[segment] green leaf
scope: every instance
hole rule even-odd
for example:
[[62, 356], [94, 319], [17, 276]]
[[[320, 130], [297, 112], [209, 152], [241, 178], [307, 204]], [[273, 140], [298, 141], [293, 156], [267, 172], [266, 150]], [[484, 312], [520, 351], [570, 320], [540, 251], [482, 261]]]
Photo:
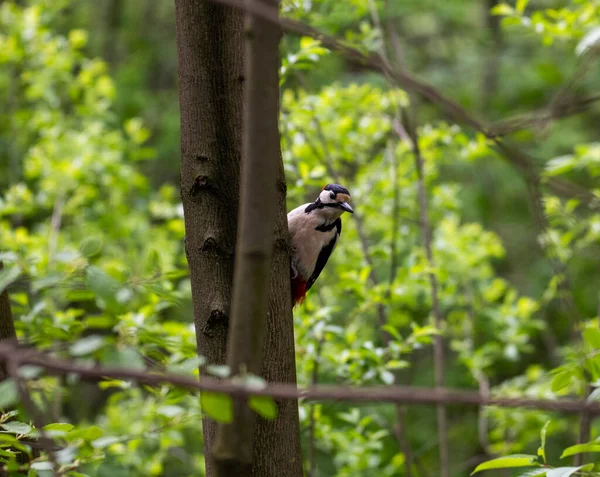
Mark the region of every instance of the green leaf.
[[27, 380], [35, 379], [41, 375], [44, 371], [42, 367], [31, 365], [24, 365], [19, 368], [18, 373], [19, 376]]
[[30, 465], [31, 468], [35, 470], [44, 471], [49, 471], [53, 470], [53, 464], [50, 462], [46, 461], [42, 461], [40, 462], [35, 462]]
[[563, 174], [572, 170], [576, 167], [576, 158], [571, 155], [566, 155], [554, 158], [548, 161], [545, 166], [545, 174], [549, 176], [554, 176]]
[[92, 335], [81, 339], [75, 342], [74, 344], [70, 346], [70, 353], [74, 356], [82, 356], [90, 354], [100, 349], [105, 345], [106, 341], [105, 337], [96, 335]]
[[6, 422], [0, 426], [10, 433], [19, 434], [28, 434], [33, 429], [30, 425], [22, 422], [16, 421], [12, 421]]
[[22, 272], [21, 268], [17, 265], [14, 265], [9, 268], [6, 268], [0, 271], [0, 293], [4, 292], [5, 289], [17, 280], [20, 276]]
[[147, 259], [145, 268], [148, 273], [152, 275], [161, 273], [161, 259], [159, 254], [157, 250], [153, 249], [149, 253]]
[[110, 446], [121, 441], [121, 437], [109, 436], [105, 436], [94, 440], [91, 443], [92, 447], [99, 449], [105, 448]]
[[0, 409], [5, 409], [13, 405], [17, 402], [18, 398], [18, 393], [15, 382], [12, 378], [10, 378], [0, 382]]
[[57, 431], [70, 432], [75, 427], [71, 424], [67, 423], [52, 423], [47, 425], [42, 429], [49, 431]]
[[264, 418], [272, 420], [276, 418], [278, 414], [278, 408], [275, 402], [272, 397], [266, 396], [250, 396], [249, 401], [249, 407], [252, 409]]
[[187, 374], [193, 373], [199, 369], [199, 367], [205, 364], [206, 360], [203, 356], [197, 356], [192, 358], [189, 358], [179, 363], [172, 364], [168, 365], [167, 369], [170, 373]]
[[302, 49], [306, 49], [317, 45], [320, 44], [320, 41], [312, 38], [313, 37], [302, 37], [300, 40], [300, 48]]
[[546, 475], [548, 477], [569, 477], [575, 473], [574, 472], [591, 470], [594, 466], [594, 464], [585, 464], [587, 465], [576, 467], [565, 467], [555, 468], [548, 471]]
[[600, 330], [593, 328], [586, 328], [582, 334], [584, 339], [587, 344], [593, 348], [600, 349]]
[[529, 0], [517, 0], [516, 5], [516, 11], [521, 14], [524, 12]]
[[157, 414], [164, 416], [168, 418], [172, 418], [184, 413], [186, 411], [182, 407], [174, 405], [163, 405], [165, 406], [160, 406], [156, 411]]
[[527, 455], [517, 454], [498, 458], [482, 463], [473, 471], [471, 475], [479, 472], [485, 470], [507, 468], [529, 467], [541, 465], [537, 462], [537, 457], [532, 455]]
[[231, 397], [227, 394], [203, 391], [201, 394], [201, 405], [203, 412], [215, 420], [220, 422], [229, 423], [232, 421], [233, 413], [233, 405]]
[[545, 477], [547, 472], [547, 470], [533, 469], [522, 473], [518, 473], [516, 477]]
[[509, 5], [505, 3], [502, 3], [495, 6], [491, 9], [491, 13], [494, 15], [505, 16], [512, 16], [515, 12], [514, 8]]
[[101, 237], [87, 237], [80, 243], [79, 249], [83, 256], [90, 258], [95, 256], [99, 254], [103, 246]]
[[95, 266], [89, 266], [86, 271], [86, 279], [88, 287], [93, 291], [97, 298], [101, 300], [98, 304], [101, 308], [114, 306], [117, 302], [116, 297], [117, 292], [121, 285], [121, 283], [101, 269]]
[[573, 374], [571, 370], [565, 370], [567, 371], [562, 371], [556, 374], [552, 379], [551, 388], [553, 392], [557, 392], [565, 388], [570, 384], [571, 380]]
[[226, 365], [209, 365], [206, 367], [206, 371], [210, 374], [217, 377], [221, 378], [225, 378], [229, 377], [231, 373], [231, 369]]
[[145, 364], [143, 358], [138, 351], [131, 347], [127, 347], [122, 349], [112, 349], [102, 357], [102, 362], [104, 366], [115, 368], [119, 368], [137, 370], [145, 370]]
[[589, 443], [579, 444], [571, 446], [565, 449], [560, 457], [561, 459], [567, 457], [577, 454], [584, 453], [593, 453], [600, 452], [600, 443], [595, 443], [591, 442]]
[[73, 441], [79, 439], [83, 439], [87, 441], [93, 441], [103, 436], [104, 432], [102, 429], [96, 426], [92, 426], [82, 429], [75, 429], [68, 433], [65, 437], [69, 441]]

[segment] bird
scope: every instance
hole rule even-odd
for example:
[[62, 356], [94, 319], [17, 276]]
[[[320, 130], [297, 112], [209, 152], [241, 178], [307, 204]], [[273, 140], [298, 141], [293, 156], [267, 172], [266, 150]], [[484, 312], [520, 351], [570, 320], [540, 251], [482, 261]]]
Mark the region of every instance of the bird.
[[314, 202], [304, 204], [292, 210], [287, 215], [291, 249], [291, 283], [292, 305], [295, 306], [303, 301], [307, 292], [313, 285], [319, 276], [336, 246], [342, 230], [342, 224], [341, 215], [345, 212], [354, 213], [354, 209], [350, 206], [351, 196], [346, 188], [338, 184], [327, 184]]

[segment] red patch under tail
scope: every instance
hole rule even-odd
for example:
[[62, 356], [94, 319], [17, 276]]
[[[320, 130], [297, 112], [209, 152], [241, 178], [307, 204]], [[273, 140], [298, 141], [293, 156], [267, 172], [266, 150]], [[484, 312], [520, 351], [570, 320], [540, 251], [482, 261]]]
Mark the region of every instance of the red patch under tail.
[[306, 293], [306, 283], [299, 275], [292, 279], [291, 284], [292, 300], [293, 306], [300, 303], [304, 300]]

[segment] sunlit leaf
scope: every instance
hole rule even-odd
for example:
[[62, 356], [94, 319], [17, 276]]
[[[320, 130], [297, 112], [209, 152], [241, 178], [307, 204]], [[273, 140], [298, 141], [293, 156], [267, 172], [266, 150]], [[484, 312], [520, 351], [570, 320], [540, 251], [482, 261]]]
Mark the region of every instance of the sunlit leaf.
[[492, 8], [490, 12], [494, 15], [507, 16], [513, 15], [515, 13], [515, 9], [509, 5], [505, 3], [500, 3]]
[[600, 452], [600, 443], [585, 443], [583, 444], [579, 444], [571, 446], [565, 449], [559, 458], [563, 458], [582, 453], [596, 453]]
[[266, 418], [271, 420], [276, 418], [278, 413], [278, 408], [275, 402], [272, 397], [266, 396], [250, 396], [248, 401], [249, 407], [262, 416]]
[[59, 431], [68, 432], [75, 428], [72, 424], [67, 423], [52, 423], [45, 426], [44, 425], [44, 430], [51, 431]]
[[530, 467], [541, 465], [537, 461], [537, 456], [517, 454], [498, 458], [482, 463], [473, 471], [471, 475], [486, 470], [507, 468]]
[[203, 391], [201, 394], [201, 405], [203, 412], [217, 421], [227, 423], [231, 422], [233, 417], [233, 405], [231, 397], [227, 394]]
[[562, 371], [558, 373], [553, 377], [551, 385], [552, 391], [556, 392], [560, 391], [565, 388], [570, 384], [573, 374], [571, 370], [565, 370], [567, 371]]

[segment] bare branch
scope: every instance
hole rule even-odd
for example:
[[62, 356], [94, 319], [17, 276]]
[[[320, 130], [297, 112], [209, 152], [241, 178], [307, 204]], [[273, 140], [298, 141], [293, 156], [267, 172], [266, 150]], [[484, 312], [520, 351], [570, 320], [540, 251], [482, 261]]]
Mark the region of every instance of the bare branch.
[[496, 136], [502, 136], [531, 127], [545, 127], [550, 121], [561, 119], [587, 111], [592, 106], [600, 100], [600, 94], [596, 93], [582, 98], [572, 98], [568, 101], [558, 102], [554, 102], [537, 111], [506, 119], [493, 124], [489, 127], [490, 133]]
[[485, 405], [512, 408], [527, 408], [571, 414], [585, 411], [595, 416], [600, 415], [600, 404], [596, 402], [567, 399], [551, 400], [542, 400], [526, 398], [482, 397], [479, 392], [444, 388], [431, 388], [403, 386], [357, 387], [329, 386], [314, 386], [303, 389], [291, 384], [279, 383], [270, 383], [262, 389], [203, 376], [200, 382], [196, 378], [173, 374], [162, 374], [118, 368], [91, 367], [54, 358], [46, 354], [25, 352], [13, 345], [6, 343], [0, 343], [0, 360], [10, 360], [12, 356], [16, 358], [19, 365], [29, 364], [43, 368], [50, 374], [59, 375], [73, 373], [79, 375], [82, 380], [97, 382], [110, 378], [135, 381], [140, 384], [157, 385], [168, 383], [184, 389], [225, 393], [234, 397], [259, 396], [269, 396], [282, 399], [331, 400], [354, 402], [383, 402], [430, 405], [447, 404], [456, 404], [480, 406]]

